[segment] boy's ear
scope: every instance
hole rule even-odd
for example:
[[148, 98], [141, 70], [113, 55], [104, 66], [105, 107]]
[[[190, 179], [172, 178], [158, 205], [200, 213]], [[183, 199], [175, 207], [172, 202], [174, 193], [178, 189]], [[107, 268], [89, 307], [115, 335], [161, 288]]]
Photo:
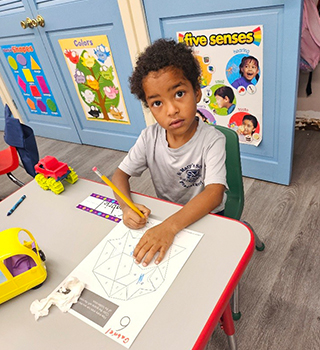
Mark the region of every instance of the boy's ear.
[[202, 94], [200, 87], [197, 87], [196, 92], [196, 100], [198, 104], [201, 100]]

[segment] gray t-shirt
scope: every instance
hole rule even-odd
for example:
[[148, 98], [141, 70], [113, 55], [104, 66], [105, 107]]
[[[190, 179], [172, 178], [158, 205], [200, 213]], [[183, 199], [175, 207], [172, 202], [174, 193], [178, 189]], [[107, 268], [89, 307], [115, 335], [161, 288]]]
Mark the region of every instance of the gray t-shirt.
[[[208, 184], [223, 184], [227, 189], [225, 161], [226, 156], [225, 149], [225, 136], [213, 127], [205, 123], [199, 118], [197, 130], [191, 139], [184, 145], [176, 149], [169, 148], [166, 138], [166, 131], [157, 123], [150, 126], [143, 130], [135, 144], [121, 163], [119, 167], [122, 171], [131, 176], [140, 176], [148, 167], [150, 172], [157, 196], [162, 199], [172, 202], [184, 205], [203, 190]], [[221, 204], [213, 210], [213, 213], [223, 210], [226, 199], [226, 194], [224, 194], [224, 198]]]

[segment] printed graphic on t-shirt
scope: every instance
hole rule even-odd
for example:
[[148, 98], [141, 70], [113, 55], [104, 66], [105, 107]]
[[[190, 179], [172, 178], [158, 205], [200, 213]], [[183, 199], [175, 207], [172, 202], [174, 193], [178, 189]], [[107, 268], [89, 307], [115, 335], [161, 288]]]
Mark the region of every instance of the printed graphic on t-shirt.
[[177, 174], [179, 177], [179, 182], [183, 187], [188, 188], [194, 186], [199, 186], [203, 184], [202, 177], [202, 165], [192, 163], [180, 169], [178, 173]]

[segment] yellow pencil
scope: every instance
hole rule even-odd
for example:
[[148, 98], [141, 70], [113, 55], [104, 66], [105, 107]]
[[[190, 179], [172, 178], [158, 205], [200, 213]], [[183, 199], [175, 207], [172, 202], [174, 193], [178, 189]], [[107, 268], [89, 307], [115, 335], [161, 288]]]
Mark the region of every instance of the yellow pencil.
[[111, 188], [125, 203], [141, 217], [144, 218], [144, 216], [142, 212], [135, 206], [133, 202], [122, 193], [106, 176], [101, 174], [97, 167], [93, 167], [92, 169], [107, 185], [111, 187]]

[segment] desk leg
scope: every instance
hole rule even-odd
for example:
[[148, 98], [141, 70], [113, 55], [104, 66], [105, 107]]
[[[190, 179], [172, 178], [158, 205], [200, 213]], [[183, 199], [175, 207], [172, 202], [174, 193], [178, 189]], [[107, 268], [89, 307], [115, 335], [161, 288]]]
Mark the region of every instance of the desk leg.
[[232, 298], [232, 309], [233, 319], [234, 321], [238, 321], [241, 317], [241, 313], [239, 309], [239, 295], [240, 283], [238, 283], [238, 284], [234, 290]]
[[237, 347], [235, 335], [235, 331], [233, 319], [230, 304], [229, 302], [221, 318], [221, 327], [224, 331], [226, 334], [228, 338], [229, 349], [232, 350], [237, 350]]

